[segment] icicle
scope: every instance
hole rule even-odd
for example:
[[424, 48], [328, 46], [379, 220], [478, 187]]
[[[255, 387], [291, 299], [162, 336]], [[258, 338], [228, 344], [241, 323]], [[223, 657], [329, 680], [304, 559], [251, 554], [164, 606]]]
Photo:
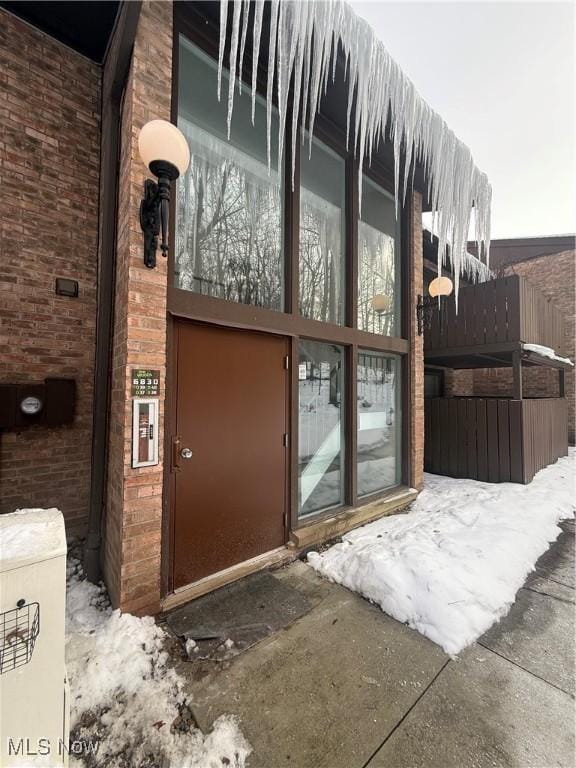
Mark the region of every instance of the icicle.
[[276, 43], [278, 22], [279, 0], [271, 0], [270, 38], [269, 41], [268, 64], [267, 81], [267, 155], [268, 169], [270, 172], [271, 158], [271, 124], [272, 102], [272, 94], [274, 78], [274, 66], [276, 58]]
[[295, 160], [296, 144], [299, 131], [300, 103], [303, 72], [305, 66], [308, 35], [307, 35], [310, 13], [310, 3], [301, 4], [300, 22], [295, 49], [295, 68], [292, 113], [291, 148], [292, 166], [291, 187], [294, 191], [295, 167]]
[[261, 36], [264, 0], [256, 0], [254, 21], [253, 38], [252, 69], [252, 91], [251, 95], [252, 99], [251, 114], [252, 125], [254, 125], [255, 119], [255, 102], [257, 87], [257, 74], [260, 50], [260, 42]]
[[242, 77], [244, 57], [245, 48], [248, 25], [248, 20], [250, 9], [250, 0], [244, 0], [242, 15], [242, 27], [240, 51], [240, 56], [238, 66], [238, 71], [239, 93], [240, 95], [242, 92]]
[[[292, 114], [292, 159], [294, 164], [298, 125], [307, 126], [310, 153], [316, 114], [330, 78], [336, 78], [338, 48], [342, 49], [348, 88], [346, 111], [346, 145], [348, 149], [352, 137], [361, 172], [365, 159], [370, 163], [381, 139], [391, 140], [394, 152], [394, 183], [397, 211], [413, 183], [416, 165], [422, 166], [432, 211], [432, 231], [438, 236], [438, 269], [447, 264], [449, 248], [457, 300], [460, 273], [466, 271], [477, 276], [489, 274], [487, 266], [482, 270], [470, 265], [466, 250], [472, 212], [474, 207], [474, 231], [479, 253], [489, 259], [491, 189], [487, 177], [475, 167], [470, 151], [449, 129], [440, 116], [427, 105], [364, 20], [358, 17], [343, 0], [308, 1], [296, 3], [285, 0], [271, 0], [270, 27], [268, 32], [267, 117], [267, 155], [269, 169], [271, 160], [271, 122], [274, 79], [276, 75], [279, 119], [278, 158], [281, 162], [285, 138], [288, 88], [293, 77], [294, 99]], [[255, 5], [253, 17], [252, 90], [252, 122], [254, 118], [257, 70], [262, 34], [263, 0], [234, 0], [230, 38], [230, 75], [228, 113], [228, 131], [233, 107], [233, 91], [237, 71], [241, 72], [251, 3]], [[218, 72], [218, 94], [219, 99], [228, 20], [228, 0], [221, 0]], [[385, 135], [390, 117], [390, 136]], [[399, 167], [404, 152], [404, 168]]]
[[227, 124], [227, 133], [228, 139], [230, 139], [231, 121], [233, 109], [234, 91], [237, 67], [238, 40], [239, 36], [240, 14], [242, 7], [242, 0], [234, 0], [233, 22], [229, 58], [229, 84], [228, 101]]
[[223, 61], [225, 47], [227, 26], [228, 6], [228, 0], [221, 0], [220, 11], [219, 49], [218, 68], [218, 79], [217, 90], [218, 102], [221, 98], [221, 85]]

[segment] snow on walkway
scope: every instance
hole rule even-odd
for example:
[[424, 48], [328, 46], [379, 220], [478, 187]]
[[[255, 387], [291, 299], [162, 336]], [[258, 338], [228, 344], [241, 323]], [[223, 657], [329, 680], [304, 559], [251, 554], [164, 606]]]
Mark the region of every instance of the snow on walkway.
[[394, 618], [409, 625], [442, 647], [448, 654], [455, 655], [472, 643], [496, 621], [507, 614], [519, 589], [539, 558], [560, 533], [557, 522], [574, 516], [576, 492], [575, 484], [576, 450], [570, 448], [570, 455], [539, 472], [529, 485], [483, 483], [471, 480], [448, 478], [426, 474], [424, 489], [408, 513], [385, 518], [346, 534], [341, 542], [322, 553], [310, 552], [308, 561], [320, 574], [364, 596]]
[[[175, 671], [167, 665], [168, 655], [164, 649], [165, 633], [151, 617], [141, 618], [111, 610], [104, 589], [81, 579], [79, 562], [69, 558], [66, 629], [66, 661], [71, 691], [71, 738], [84, 746], [84, 762], [71, 761], [72, 765], [119, 767], [136, 766], [182, 768], [243, 768], [251, 750], [233, 717], [224, 716], [215, 721], [212, 732], [206, 736], [191, 724], [183, 693], [183, 681]], [[91, 743], [97, 746], [96, 755], [90, 755]]]

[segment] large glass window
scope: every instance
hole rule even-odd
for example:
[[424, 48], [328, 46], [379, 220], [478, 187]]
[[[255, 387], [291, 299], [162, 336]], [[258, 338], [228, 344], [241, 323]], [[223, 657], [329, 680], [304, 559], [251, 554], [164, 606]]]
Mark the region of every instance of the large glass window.
[[399, 358], [372, 351], [359, 350], [357, 372], [357, 429], [357, 492], [359, 497], [382, 490], [400, 483], [401, 459], [400, 455], [401, 437], [400, 362]]
[[344, 356], [342, 346], [302, 340], [300, 344], [298, 377], [299, 385], [299, 516], [303, 517], [344, 503], [344, 470], [343, 365]]
[[307, 318], [338, 324], [344, 323], [345, 229], [345, 169], [344, 160], [314, 138], [310, 155], [307, 139], [301, 151], [300, 218], [299, 251], [299, 299], [301, 315]]
[[[290, 303], [294, 326], [287, 330], [288, 316], [241, 309], [218, 304], [234, 324], [272, 333], [296, 335], [293, 342], [299, 345], [298, 390], [298, 500], [292, 499], [301, 522], [313, 519], [315, 515], [385, 490], [402, 482], [400, 356], [391, 352], [384, 336], [400, 337], [400, 225], [393, 196], [363, 173], [360, 188], [347, 189], [346, 159], [315, 138], [303, 141], [296, 176], [299, 180], [299, 240], [284, 251], [284, 194], [291, 211], [294, 199], [278, 168], [278, 114], [272, 109], [270, 171], [268, 162], [266, 103], [257, 95], [253, 122], [251, 88], [235, 89], [230, 139], [227, 135], [229, 73], [223, 70], [220, 102], [217, 97], [217, 62], [181, 36], [178, 67], [178, 124], [190, 145], [191, 167], [178, 181], [175, 197], [174, 278], [176, 288], [190, 292], [190, 315], [211, 322], [214, 312], [201, 313], [207, 302], [196, 299], [195, 294], [284, 312], [285, 308], [285, 275], [298, 295], [298, 308]], [[358, 204], [359, 191], [361, 198], [357, 243], [350, 243], [350, 219]], [[357, 317], [348, 317], [346, 307], [352, 304], [349, 287], [357, 281]], [[359, 350], [354, 329], [342, 327], [347, 323], [372, 335]], [[357, 414], [357, 432], [345, 430], [345, 415]], [[354, 259], [349, 246], [357, 245], [357, 274], [346, 273]], [[350, 402], [350, 395], [356, 375], [357, 402]], [[308, 320], [324, 322], [321, 332]], [[357, 360], [356, 372], [344, 361]], [[321, 337], [322, 341], [307, 340], [298, 336]]]
[[[236, 93], [229, 142], [226, 136], [228, 74], [222, 73], [222, 101], [217, 100], [217, 64], [187, 41], [180, 38], [178, 124], [190, 144], [191, 160], [189, 170], [177, 183], [175, 281], [176, 287], [227, 300], [281, 310], [283, 306], [283, 277], [284, 273], [281, 181], [277, 169], [276, 141], [272, 141], [271, 172], [267, 167], [266, 107], [261, 98], [257, 99], [254, 126], [251, 117], [251, 97], [248, 89]], [[277, 115], [272, 113], [272, 137], [278, 134]]]
[[387, 192], [363, 175], [361, 214], [358, 226], [358, 327], [362, 330], [383, 335], [398, 336], [400, 332], [399, 317], [399, 240], [394, 199]]

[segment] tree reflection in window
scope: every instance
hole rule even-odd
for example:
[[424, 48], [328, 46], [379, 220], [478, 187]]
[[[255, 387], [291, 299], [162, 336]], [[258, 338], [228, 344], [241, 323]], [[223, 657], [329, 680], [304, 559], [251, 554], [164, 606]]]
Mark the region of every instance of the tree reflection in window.
[[269, 175], [265, 164], [181, 118], [179, 124], [189, 142], [191, 153], [190, 168], [178, 188], [178, 203], [176, 249], [177, 287], [213, 297], [280, 310], [283, 305], [283, 261], [282, 256], [281, 195], [278, 173], [272, 170]]
[[308, 141], [304, 142], [301, 153], [300, 224], [299, 247], [299, 297], [301, 315], [311, 319], [338, 324], [344, 323], [344, 276], [345, 272], [344, 253], [345, 170], [343, 160], [315, 138], [312, 143], [312, 153], [308, 154]]
[[394, 199], [380, 187], [364, 176], [362, 182], [362, 206], [360, 219], [358, 223], [358, 327], [365, 331], [384, 335], [395, 336], [399, 335], [399, 242]]

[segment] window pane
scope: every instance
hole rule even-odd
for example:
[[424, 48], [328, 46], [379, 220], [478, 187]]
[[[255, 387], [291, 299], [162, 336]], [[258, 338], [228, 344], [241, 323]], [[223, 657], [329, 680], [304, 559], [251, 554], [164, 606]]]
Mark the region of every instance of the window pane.
[[342, 159], [314, 138], [311, 156], [307, 139], [301, 149], [300, 227], [299, 244], [299, 278], [300, 314], [307, 318], [338, 324], [344, 323], [344, 284], [345, 266], [344, 255], [345, 167]]
[[361, 215], [358, 225], [358, 257], [359, 263], [358, 286], [358, 327], [366, 331], [385, 335], [396, 336], [400, 334], [399, 317], [399, 242], [394, 201], [392, 197], [366, 177], [363, 177]]
[[340, 505], [343, 501], [343, 460], [344, 428], [342, 408], [343, 398], [343, 349], [337, 346], [310, 341], [301, 341], [299, 357], [299, 516], [303, 517], [330, 507]]
[[[251, 99], [248, 88], [244, 88], [241, 95], [236, 91], [230, 141], [226, 138], [228, 77], [225, 71], [222, 77], [222, 101], [217, 100], [217, 64], [181, 37], [180, 50], [178, 124], [189, 142], [191, 154], [190, 169], [179, 179], [177, 192], [175, 281], [177, 287], [223, 299], [281, 310], [283, 306], [283, 264], [281, 180], [277, 171], [277, 156], [272, 148], [272, 166], [268, 174], [266, 140], [266, 109], [263, 101], [257, 99], [254, 126], [251, 120]], [[272, 136], [277, 135], [277, 115], [272, 113]]]
[[357, 393], [358, 400], [357, 491], [359, 497], [399, 484], [401, 477], [401, 416], [400, 383], [400, 359], [375, 352], [358, 350]]

